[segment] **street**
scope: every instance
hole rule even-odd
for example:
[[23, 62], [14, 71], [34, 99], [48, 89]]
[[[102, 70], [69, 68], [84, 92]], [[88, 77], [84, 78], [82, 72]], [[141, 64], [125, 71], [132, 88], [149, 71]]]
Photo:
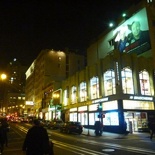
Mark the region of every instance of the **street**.
[[[54, 143], [54, 149], [55, 155], [109, 155], [142, 155], [155, 155], [155, 136], [153, 140], [154, 141], [150, 141], [148, 133], [141, 133], [133, 135], [123, 136], [125, 135], [120, 135], [109, 133], [105, 133], [104, 132], [102, 136], [95, 136], [92, 130], [89, 131], [89, 136], [88, 134], [88, 130], [86, 129], [85, 128], [82, 135], [74, 134], [70, 134], [62, 133], [58, 130], [51, 130], [47, 129], [49, 135], [50, 141], [51, 139]], [[31, 125], [27, 123], [12, 123], [10, 124], [11, 128], [8, 134], [9, 143], [7, 148], [6, 146], [4, 150], [4, 155], [23, 155], [22, 149], [23, 140], [24, 140], [27, 129], [31, 127]]]

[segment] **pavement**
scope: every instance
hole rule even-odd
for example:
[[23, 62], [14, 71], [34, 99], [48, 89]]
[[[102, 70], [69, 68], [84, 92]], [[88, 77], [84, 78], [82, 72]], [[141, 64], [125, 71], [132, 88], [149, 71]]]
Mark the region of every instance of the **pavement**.
[[[147, 137], [148, 139], [150, 135], [148, 132], [140, 132], [128, 133], [127, 135], [125, 134], [120, 134], [116, 133], [106, 132], [103, 131], [102, 136], [99, 137], [101, 137], [111, 139], [123, 139], [121, 138], [126, 139], [124, 138], [131, 139], [143, 139]], [[83, 128], [83, 133], [81, 134], [88, 136], [92, 136], [96, 137], [95, 132], [95, 130], [91, 129]]]

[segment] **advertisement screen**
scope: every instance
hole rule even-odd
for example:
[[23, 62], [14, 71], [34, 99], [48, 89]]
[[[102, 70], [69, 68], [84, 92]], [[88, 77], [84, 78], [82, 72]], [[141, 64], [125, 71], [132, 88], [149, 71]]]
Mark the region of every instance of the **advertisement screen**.
[[114, 39], [114, 43], [115, 49], [117, 49], [121, 52], [131, 53], [135, 53], [138, 55], [143, 53], [151, 49], [149, 31], [148, 22], [145, 8], [144, 8], [138, 12], [133, 16], [127, 20], [113, 31]]

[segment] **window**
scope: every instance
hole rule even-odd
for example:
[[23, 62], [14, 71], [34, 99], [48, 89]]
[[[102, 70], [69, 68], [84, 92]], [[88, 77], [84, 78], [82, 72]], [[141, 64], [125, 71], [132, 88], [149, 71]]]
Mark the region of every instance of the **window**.
[[151, 95], [150, 88], [149, 75], [147, 71], [142, 71], [139, 73], [140, 87], [142, 96], [143, 95]]
[[91, 95], [91, 99], [99, 98], [99, 81], [98, 77], [93, 77], [90, 81], [90, 87], [91, 93], [90, 91]]
[[109, 45], [109, 47], [112, 47], [114, 44], [114, 39], [112, 39], [108, 41]]
[[77, 103], [76, 92], [77, 92], [77, 88], [74, 86], [72, 86], [71, 91], [71, 100], [72, 104]]
[[80, 101], [82, 102], [87, 100], [87, 93], [86, 86], [86, 82], [82, 82], [81, 84], [80, 82]]
[[112, 126], [110, 125], [117, 126], [119, 125], [119, 121], [118, 112], [109, 112], [111, 113], [106, 113], [105, 116], [105, 118], [103, 118], [104, 125], [106, 125], [104, 126], [108, 125]]
[[64, 102], [65, 107], [68, 103], [68, 100], [67, 93], [68, 95], [67, 90], [68, 89], [64, 90], [64, 92], [63, 96], [64, 100], [63, 99]]
[[132, 70], [128, 68], [124, 68], [121, 73], [122, 79], [122, 85], [123, 93], [126, 94], [134, 94], [133, 81], [132, 74]]
[[112, 70], [110, 70], [104, 73], [104, 84], [105, 96], [109, 95], [116, 94], [116, 88], [115, 84], [116, 86], [115, 81], [115, 72]]

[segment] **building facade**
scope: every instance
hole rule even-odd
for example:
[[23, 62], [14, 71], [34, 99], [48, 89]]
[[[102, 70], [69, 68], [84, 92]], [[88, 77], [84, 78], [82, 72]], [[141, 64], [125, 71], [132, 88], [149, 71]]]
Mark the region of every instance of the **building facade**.
[[127, 11], [127, 18], [122, 18], [116, 26], [106, 31], [94, 42], [90, 45], [87, 51], [87, 67], [79, 72], [63, 81], [62, 86], [62, 98], [63, 109], [62, 113], [65, 113], [65, 120], [78, 121], [82, 123], [82, 125], [93, 128], [95, 121], [100, 120], [104, 125], [104, 130], [112, 132], [123, 132], [125, 124], [127, 123], [127, 130], [132, 133], [132, 132], [148, 130], [147, 122], [152, 120], [155, 121], [155, 104], [154, 106], [155, 99], [154, 90], [155, 86], [154, 75], [155, 63], [154, 65], [155, 41], [155, 3], [151, 1], [143, 1]]
[[[53, 97], [52, 99], [52, 93], [56, 90], [61, 88], [61, 81], [65, 79], [80, 70], [85, 67], [85, 60], [84, 56], [68, 51], [62, 52], [64, 51], [58, 51], [52, 50], [46, 49], [48, 50], [42, 50], [38, 56], [34, 61], [27, 71], [26, 74], [26, 101], [28, 101], [26, 105], [27, 107], [25, 113], [29, 116], [34, 116], [50, 120], [57, 116], [58, 111], [55, 109], [58, 107], [52, 106]], [[60, 114], [59, 112], [59, 116], [60, 118]]]
[[5, 98], [5, 102], [3, 108], [3, 112], [6, 114], [14, 116], [22, 116], [24, 114], [25, 98], [25, 73], [28, 67], [24, 65], [15, 58], [12, 61], [11, 60], [7, 66], [7, 79], [5, 89], [5, 94], [6, 94]]

